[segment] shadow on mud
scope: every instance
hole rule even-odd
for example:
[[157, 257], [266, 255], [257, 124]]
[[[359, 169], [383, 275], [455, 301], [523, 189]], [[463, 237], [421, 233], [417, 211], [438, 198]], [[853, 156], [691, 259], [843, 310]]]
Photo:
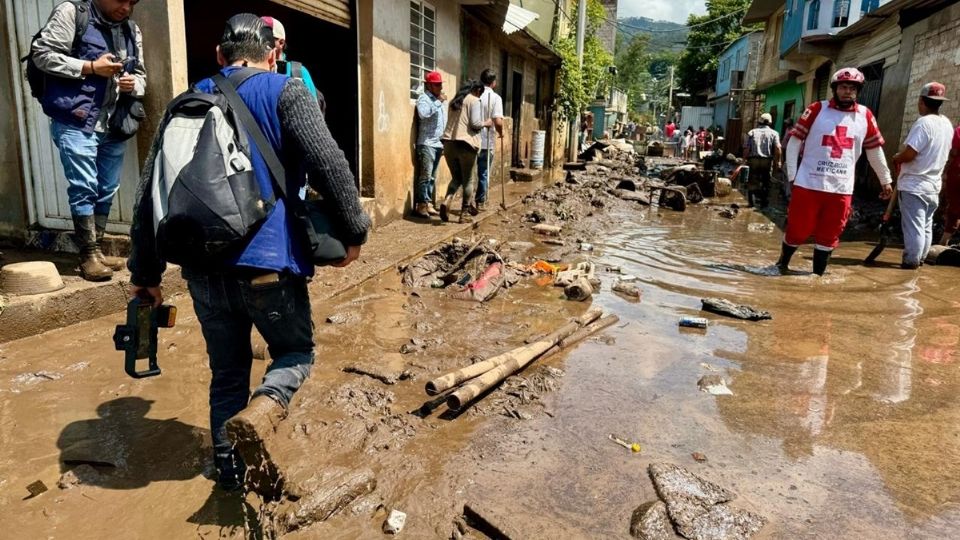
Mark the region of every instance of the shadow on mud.
[[57, 444], [61, 451], [61, 471], [73, 471], [78, 483], [118, 490], [141, 488], [157, 481], [186, 481], [198, 476], [203, 472], [206, 456], [210, 455], [209, 430], [185, 424], [175, 418], [160, 420], [146, 417], [153, 402], [137, 397], [125, 397], [104, 402], [97, 407], [97, 418], [72, 422], [61, 431]]

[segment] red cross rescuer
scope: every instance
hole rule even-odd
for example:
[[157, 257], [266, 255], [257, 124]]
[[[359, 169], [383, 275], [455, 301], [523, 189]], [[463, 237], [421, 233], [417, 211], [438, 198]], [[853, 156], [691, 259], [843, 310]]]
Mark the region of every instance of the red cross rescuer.
[[[892, 180], [882, 147], [884, 140], [871, 110], [855, 101], [864, 83], [864, 75], [856, 68], [843, 68], [831, 77], [832, 100], [811, 103], [790, 133], [791, 137], [786, 149], [787, 179], [793, 186], [780, 258], [777, 263], [782, 273], [787, 273], [790, 260], [796, 251], [810, 236], [814, 236], [813, 272], [820, 276], [824, 274], [832, 252], [837, 246], [850, 214], [855, 176], [855, 166], [863, 150], [882, 187], [881, 199], [887, 200], [893, 195]], [[799, 160], [802, 146], [803, 158]]]

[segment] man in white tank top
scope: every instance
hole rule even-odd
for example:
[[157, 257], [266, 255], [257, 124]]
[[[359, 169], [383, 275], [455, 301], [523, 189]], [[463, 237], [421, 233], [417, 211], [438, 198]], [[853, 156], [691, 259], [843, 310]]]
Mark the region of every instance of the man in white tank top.
[[[805, 111], [792, 130], [786, 153], [788, 181], [793, 185], [781, 255], [777, 263], [782, 272], [786, 272], [792, 255], [812, 235], [815, 241], [813, 271], [818, 275], [824, 275], [831, 253], [838, 244], [850, 213], [855, 179], [855, 167], [862, 151], [866, 152], [868, 159], [882, 186], [881, 198], [888, 199], [893, 194], [891, 177], [882, 148], [884, 141], [872, 112], [866, 107], [855, 102], [864, 82], [864, 75], [856, 68], [844, 68], [835, 73], [831, 80], [834, 99], [812, 103]], [[803, 158], [797, 165], [802, 146]]]

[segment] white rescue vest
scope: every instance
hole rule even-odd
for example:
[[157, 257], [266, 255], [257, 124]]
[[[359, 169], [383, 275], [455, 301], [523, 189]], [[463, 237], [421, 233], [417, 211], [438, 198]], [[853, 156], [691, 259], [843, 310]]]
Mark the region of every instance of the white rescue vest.
[[803, 155], [796, 177], [795, 184], [811, 190], [848, 195], [853, 194], [855, 179], [855, 167], [864, 147], [870, 122], [876, 122], [867, 108], [858, 104], [855, 110], [843, 111], [830, 107], [828, 101], [822, 101], [820, 110], [815, 119], [804, 142]]

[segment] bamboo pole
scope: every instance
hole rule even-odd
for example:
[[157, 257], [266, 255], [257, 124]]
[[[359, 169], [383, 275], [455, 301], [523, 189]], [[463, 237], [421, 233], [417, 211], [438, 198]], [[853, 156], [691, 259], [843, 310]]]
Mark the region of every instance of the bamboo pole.
[[[532, 343], [468, 366], [459, 369], [427, 382], [425, 388], [427, 395], [436, 395], [460, 384], [465, 381], [475, 378], [518, 356], [524, 357], [534, 352], [536, 357], [582, 328], [599, 319], [603, 312], [598, 309], [592, 309], [552, 333], [547, 335]], [[547, 348], [542, 348], [543, 344], [547, 344]]]
[[[619, 320], [618, 316], [612, 315], [588, 325], [573, 333], [555, 342], [551, 345], [546, 340], [533, 345], [549, 346], [545, 348], [538, 347], [534, 349], [541, 351], [534, 355], [527, 354], [523, 355], [517, 354], [512, 356], [503, 363], [479, 376], [473, 381], [452, 393], [447, 400], [448, 407], [453, 411], [457, 411], [514, 373], [521, 370], [543, 354], [549, 351], [558, 349], [559, 344], [565, 343], [569, 346], [613, 324]], [[575, 340], [571, 340], [574, 336], [578, 336]]]

